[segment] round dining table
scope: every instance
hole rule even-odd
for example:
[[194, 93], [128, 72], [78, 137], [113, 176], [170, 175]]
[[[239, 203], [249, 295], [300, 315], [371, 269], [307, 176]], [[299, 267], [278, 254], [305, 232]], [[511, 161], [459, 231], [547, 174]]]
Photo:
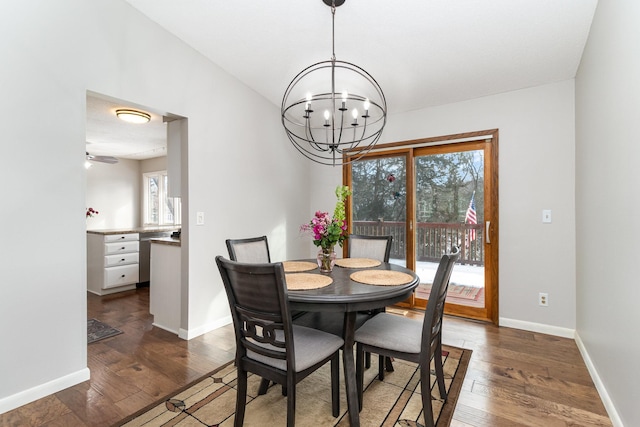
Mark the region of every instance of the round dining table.
[[[302, 290], [288, 290], [288, 297], [291, 310], [310, 312], [326, 312], [343, 313], [343, 319], [342, 336], [344, 340], [343, 362], [344, 366], [345, 384], [350, 425], [355, 427], [360, 425], [354, 354], [354, 335], [356, 327], [356, 316], [358, 312], [379, 309], [408, 299], [412, 294], [419, 283], [419, 277], [412, 271], [399, 265], [383, 262], [378, 266], [366, 268], [348, 268], [337, 266], [329, 273], [321, 273], [318, 268], [303, 273], [326, 276], [332, 279], [332, 284], [318, 288]], [[404, 283], [389, 285], [374, 285], [352, 280], [351, 275], [362, 270], [384, 270], [406, 274]], [[307, 262], [315, 262], [315, 260], [303, 260]]]

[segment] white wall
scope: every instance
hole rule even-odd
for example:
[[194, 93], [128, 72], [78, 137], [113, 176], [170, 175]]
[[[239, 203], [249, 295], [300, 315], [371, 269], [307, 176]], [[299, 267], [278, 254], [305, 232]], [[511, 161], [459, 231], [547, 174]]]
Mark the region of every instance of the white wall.
[[92, 166], [86, 171], [87, 180], [86, 199], [86, 206], [97, 210], [99, 214], [86, 219], [87, 230], [121, 228], [130, 228], [140, 226], [141, 210], [140, 196], [141, 192], [141, 178], [140, 161], [134, 160], [121, 159], [115, 164], [108, 164], [96, 162], [92, 162]]
[[167, 170], [167, 156], [162, 156], [140, 161], [140, 173], [142, 174], [150, 172], [154, 172]]
[[638, 167], [637, 160], [640, 156], [640, 146], [637, 135], [640, 106], [640, 52], [637, 47], [640, 36], [640, 3], [629, 1], [599, 1], [589, 37], [576, 80], [576, 133], [577, 307], [577, 332], [602, 394], [605, 390], [605, 404], [615, 402], [615, 408], [607, 407], [616, 426], [640, 426], [640, 410], [638, 403], [640, 344], [638, 337], [640, 289], [638, 285], [638, 247], [636, 233], [640, 208]]
[[[552, 84], [401, 114], [391, 115], [383, 135], [384, 143], [499, 128], [499, 225], [499, 256], [499, 314], [500, 324], [562, 335], [571, 335], [575, 326], [574, 139], [574, 81], [570, 80]], [[330, 179], [317, 179], [321, 172], [314, 174], [310, 212], [322, 208], [333, 209], [333, 194], [330, 187], [341, 179], [341, 168], [334, 168]], [[541, 307], [537, 304], [538, 292], [549, 292], [549, 307]], [[541, 224], [542, 209], [552, 209], [552, 224]]]
[[[0, 300], [1, 342], [12, 344], [0, 354], [0, 413], [88, 378], [86, 358], [86, 172], [83, 165], [85, 154], [86, 90], [189, 118], [188, 141], [183, 163], [189, 166], [183, 179], [185, 214], [183, 218], [183, 255], [189, 316], [187, 324], [181, 326], [194, 335], [228, 320], [227, 300], [213, 258], [226, 252], [224, 238], [268, 234], [276, 259], [299, 257], [307, 247], [289, 236], [297, 235], [299, 224], [306, 220], [308, 201], [308, 175], [305, 163], [285, 140], [278, 109], [121, 1], [29, 0], [5, 5], [0, 16], [0, 94], [0, 115], [3, 119], [3, 138], [0, 144], [0, 180], [3, 184], [2, 220], [4, 237], [12, 245], [3, 245], [0, 269], [3, 288], [11, 289]], [[194, 226], [195, 211], [206, 212], [206, 225]]]

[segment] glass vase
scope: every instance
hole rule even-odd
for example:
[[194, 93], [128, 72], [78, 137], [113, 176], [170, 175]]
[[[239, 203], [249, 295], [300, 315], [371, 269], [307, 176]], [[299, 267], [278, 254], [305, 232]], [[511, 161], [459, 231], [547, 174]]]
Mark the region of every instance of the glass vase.
[[318, 267], [322, 273], [330, 273], [333, 269], [335, 263], [336, 255], [335, 251], [333, 246], [329, 248], [323, 248], [321, 247], [318, 253], [317, 258]]

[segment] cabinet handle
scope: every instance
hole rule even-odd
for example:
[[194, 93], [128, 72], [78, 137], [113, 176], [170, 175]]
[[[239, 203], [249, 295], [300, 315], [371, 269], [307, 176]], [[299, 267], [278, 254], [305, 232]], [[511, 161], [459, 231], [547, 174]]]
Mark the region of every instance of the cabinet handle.
[[121, 250], [125, 250], [125, 247], [122, 247]]
[[124, 262], [125, 260], [126, 259], [121, 259], [121, 262]]
[[121, 236], [121, 239], [125, 239], [125, 236]]
[[125, 275], [124, 274], [120, 277], [125, 278]]

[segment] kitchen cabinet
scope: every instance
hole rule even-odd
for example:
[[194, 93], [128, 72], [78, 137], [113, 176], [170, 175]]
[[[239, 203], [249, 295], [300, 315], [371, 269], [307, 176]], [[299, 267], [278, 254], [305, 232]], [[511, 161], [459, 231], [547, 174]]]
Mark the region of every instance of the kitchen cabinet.
[[87, 287], [88, 291], [98, 295], [104, 295], [134, 289], [139, 281], [139, 233], [96, 233], [89, 231], [87, 235]]

